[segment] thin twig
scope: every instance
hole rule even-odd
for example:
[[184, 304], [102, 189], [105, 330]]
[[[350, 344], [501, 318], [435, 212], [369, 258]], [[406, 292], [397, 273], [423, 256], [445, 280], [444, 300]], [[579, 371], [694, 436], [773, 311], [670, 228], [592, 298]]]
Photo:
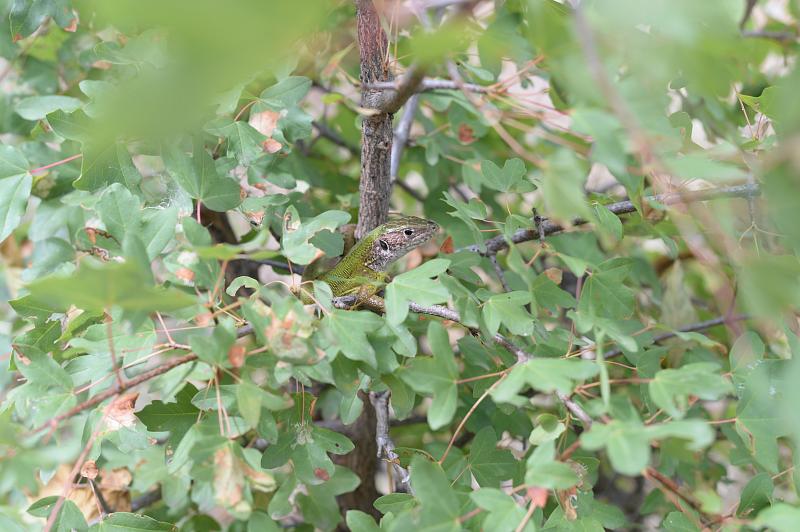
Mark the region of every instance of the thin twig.
[[88, 477], [88, 483], [95, 498], [98, 504], [101, 513], [101, 517], [104, 518], [109, 514], [114, 512], [114, 509], [111, 508], [94, 480]]
[[284, 270], [288, 272], [297, 274], [302, 275], [305, 266], [297, 265], [281, 261], [270, 259], [263, 259], [258, 261], [258, 263], [275, 268]]
[[569, 395], [561, 392], [557, 392], [557, 396], [569, 411], [577, 418], [583, 422], [587, 430], [591, 428], [593, 421], [591, 417], [581, 406], [571, 399]]
[[509, 286], [507, 282], [503, 271], [498, 262], [496, 254], [489, 255], [489, 257], [496, 274], [501, 283], [504, 292], [509, 292]]
[[439, 460], [439, 464], [445, 463], [444, 462], [454, 444], [456, 439], [468, 420], [480, 404], [507, 376], [503, 375], [488, 388], [484, 392], [472, 406], [461, 421], [454, 432], [442, 456]]
[[[77, 405], [65, 413], [57, 416], [48, 422], [32, 430], [30, 434], [35, 434], [47, 428], [55, 429], [61, 421], [72, 417], [103, 402], [108, 399], [117, 395], [136, 386], [161, 375], [180, 365], [197, 360], [198, 356], [194, 353], [190, 353], [179, 357], [173, 358], [160, 365], [125, 382], [121, 388], [114, 388], [106, 390]], [[237, 331], [237, 337], [241, 338], [252, 333], [254, 328], [249, 324], [241, 327]]]
[[117, 383], [118, 388], [121, 389], [124, 387], [124, 382], [122, 378], [121, 371], [118, 365], [117, 360], [113, 339], [113, 332], [112, 319], [110, 311], [106, 311], [106, 316], [105, 320], [106, 324], [107, 339], [109, 351], [113, 369]]
[[[732, 316], [723, 316], [688, 325], [677, 330], [658, 335], [653, 338], [653, 343], [659, 343], [663, 341], [677, 336], [682, 333], [697, 332], [701, 331], [721, 325], [751, 319], [749, 315], [736, 315]], [[618, 347], [609, 351], [603, 356], [607, 359], [621, 355], [624, 351]]]
[[529, 495], [530, 503], [527, 511], [523, 518], [517, 527], [516, 526], [515, 532], [522, 532], [527, 524], [530, 520], [537, 506], [535, 498]]
[[44, 531], [49, 532], [52, 530], [56, 519], [67, 497], [72, 490], [73, 481], [83, 465], [97, 438], [101, 431], [108, 413], [107, 411], [100, 420], [99, 427], [90, 436], [64, 482], [61, 492], [55, 504], [52, 509], [45, 526]]
[[687, 503], [698, 512], [702, 514], [710, 515], [703, 511], [701, 502], [690, 495], [685, 493], [672, 479], [664, 475], [653, 467], [647, 467], [644, 473], [645, 476], [656, 480]]
[[312, 125], [318, 132], [320, 136], [345, 149], [353, 155], [360, 155], [360, 149], [356, 146], [348, 142], [335, 131], [325, 124], [318, 121], [312, 121]]
[[[670, 205], [708, 201], [726, 198], [744, 198], [760, 196], [761, 192], [759, 185], [753, 184], [745, 184], [731, 186], [710, 188], [703, 190], [658, 194], [641, 198], [643, 203], [658, 203], [664, 205]], [[510, 239], [513, 244], [539, 239], [542, 234], [547, 236], [564, 231], [565, 227], [548, 219], [542, 219], [537, 228], [521, 229], [515, 232]], [[501, 235], [487, 240], [483, 245], [486, 250], [482, 250], [480, 245], [472, 245], [462, 248], [456, 251], [470, 251], [488, 255], [509, 247], [509, 242]], [[615, 215], [637, 212], [637, 206], [630, 200], [609, 204], [604, 206]], [[588, 220], [578, 218], [572, 221], [570, 225], [577, 226], [587, 224]]]
[[71, 156], [61, 160], [30, 170], [30, 174], [35, 174], [51, 168], [65, 164], [74, 160], [82, 157], [82, 154], [77, 154], [72, 156]]
[[66, 419], [70, 418], [83, 411], [98, 405], [106, 400], [140, 384], [165, 373], [177, 366], [193, 361], [197, 359], [197, 355], [192, 353], [183, 356], [170, 359], [165, 363], [157, 367], [123, 383], [122, 387], [112, 388], [104, 391], [77, 405], [65, 413], [55, 417], [45, 424], [38, 427], [30, 432], [33, 434], [37, 433], [47, 428], [55, 429], [60, 422]]

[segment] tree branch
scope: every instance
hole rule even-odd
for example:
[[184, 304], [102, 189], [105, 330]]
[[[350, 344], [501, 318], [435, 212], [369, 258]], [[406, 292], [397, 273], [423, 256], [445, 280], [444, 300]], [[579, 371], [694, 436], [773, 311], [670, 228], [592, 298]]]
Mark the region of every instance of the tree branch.
[[[355, 235], [359, 240], [370, 231], [387, 220], [391, 190], [390, 175], [390, 155], [393, 141], [392, 116], [384, 111], [376, 114], [362, 116], [362, 127], [360, 195], [360, 205], [358, 222]], [[388, 41], [372, 0], [355, 0], [356, 8], [358, 42], [360, 57], [360, 79], [363, 84], [377, 82], [392, 81], [392, 76], [386, 60], [388, 56]], [[385, 101], [384, 92], [364, 89], [361, 95], [361, 106], [366, 109], [375, 109], [380, 111]]]
[[291, 264], [287, 262], [271, 259], [264, 259], [257, 261], [259, 264], [269, 266], [276, 269], [280, 269], [289, 272], [302, 275], [304, 271], [305, 267], [301, 265]]
[[[727, 198], [746, 198], [759, 196], [761, 192], [759, 186], [755, 184], [747, 184], [714, 188], [703, 190], [660, 194], [642, 197], [642, 203], [651, 202], [669, 205], [699, 202]], [[547, 236], [564, 231], [565, 227], [546, 219], [542, 219], [539, 228], [521, 229], [514, 233], [511, 239], [513, 244], [539, 239], [541, 234]], [[457, 250], [477, 252], [488, 256], [508, 247], [509, 245], [504, 236], [498, 236], [488, 240], [484, 243], [485, 251], [478, 245], [473, 245]], [[618, 215], [635, 212], [637, 208], [633, 201], [627, 200], [611, 204], [605, 205], [613, 214]], [[587, 224], [589, 220], [579, 219], [574, 219], [571, 224], [576, 226]]]
[[419, 103], [419, 96], [415, 94], [411, 96], [406, 104], [403, 114], [394, 132], [394, 140], [391, 153], [390, 168], [390, 177], [393, 183], [397, 180], [398, 170], [401, 158], [409, 139], [410, 132]]
[[141, 495], [141, 496], [136, 498], [131, 501], [131, 511], [136, 512], [141, 509], [148, 507], [162, 499], [162, 495], [160, 487]]
[[392, 114], [397, 112], [417, 91], [424, 78], [424, 71], [419, 65], [412, 65], [400, 80], [399, 82], [395, 83], [393, 89], [388, 92], [383, 92], [383, 97], [381, 102], [376, 108], [385, 113]]
[[389, 434], [389, 401], [391, 394], [390, 390], [382, 392], [370, 392], [369, 396], [370, 402], [375, 410], [376, 416], [376, 433], [377, 457], [387, 460], [387, 469], [391, 469], [396, 473], [393, 475], [389, 475], [393, 480], [395, 491], [408, 491], [410, 478], [408, 471], [399, 464], [399, 456], [395, 451], [395, 445]]
[[742, 36], [746, 38], [759, 38], [777, 41], [779, 42], [786, 43], [797, 41], [798, 35], [794, 33], [788, 32], [761, 30], [748, 30], [742, 32]]
[[584, 423], [584, 425], [587, 430], [591, 428], [593, 421], [586, 411], [567, 394], [561, 392], [557, 392], [557, 397], [574, 416]]
[[750, 18], [752, 14], [754, 8], [758, 1], [759, 0], [745, 0], [745, 9], [742, 17], [739, 24], [739, 28], [742, 30]]
[[[194, 353], [189, 353], [179, 357], [171, 358], [162, 364], [131, 379], [123, 382], [121, 386], [110, 388], [77, 405], [68, 411], [52, 419], [48, 422], [32, 430], [30, 434], [35, 434], [49, 427], [51, 430], [55, 430], [60, 422], [98, 405], [110, 398], [118, 395], [145, 382], [163, 374], [178, 366], [197, 360], [198, 356]], [[249, 324], [242, 327], [237, 330], [237, 339], [253, 333], [253, 327]]]
[[[416, 93], [440, 90], [466, 90], [472, 92], [484, 94], [491, 93], [495, 90], [493, 86], [486, 86], [470, 83], [464, 83], [460, 85], [455, 80], [428, 78], [423, 78], [418, 84], [415, 90]], [[375, 82], [362, 84], [362, 88], [381, 91], [399, 91], [399, 84], [394, 81], [388, 81], [386, 82]]]
[[346, 149], [353, 155], [359, 155], [359, 148], [349, 143], [344, 139], [335, 131], [325, 124], [318, 121], [312, 121], [312, 125], [318, 132], [320, 136], [341, 147]]
[[[735, 315], [731, 316], [724, 316], [692, 324], [681, 328], [676, 331], [664, 333], [653, 338], [653, 343], [656, 344], [668, 339], [678, 336], [680, 333], [699, 332], [716, 326], [752, 319], [747, 315]], [[623, 350], [618, 347], [605, 353], [603, 357], [607, 359], [623, 354]]]
[[667, 489], [689, 504], [695, 511], [702, 515], [708, 515], [713, 518], [716, 515], [704, 513], [702, 503], [695, 498], [683, 492], [677, 484], [670, 478], [664, 475], [652, 467], [647, 467], [644, 473], [644, 476], [656, 480], [660, 483]]

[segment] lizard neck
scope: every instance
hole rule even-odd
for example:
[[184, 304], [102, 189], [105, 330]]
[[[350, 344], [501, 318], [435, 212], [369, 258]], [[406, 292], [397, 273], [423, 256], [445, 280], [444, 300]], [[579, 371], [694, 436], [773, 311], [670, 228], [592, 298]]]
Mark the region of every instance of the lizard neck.
[[381, 261], [380, 257], [374, 256], [373, 250], [375, 241], [379, 236], [373, 232], [367, 235], [355, 245], [343, 260], [348, 262], [347, 267], [353, 271], [359, 270], [365, 268], [377, 272], [385, 272], [389, 264], [389, 261]]

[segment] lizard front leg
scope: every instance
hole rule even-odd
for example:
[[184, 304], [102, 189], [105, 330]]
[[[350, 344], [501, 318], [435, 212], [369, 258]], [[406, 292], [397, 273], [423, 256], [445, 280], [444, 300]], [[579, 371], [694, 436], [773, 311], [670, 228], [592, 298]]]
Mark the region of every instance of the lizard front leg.
[[375, 272], [375, 276], [372, 276], [354, 290], [356, 300], [350, 308], [350, 310], [356, 309], [363, 305], [369, 308], [380, 309], [384, 307], [383, 299], [376, 295], [386, 285], [389, 275], [385, 272]]

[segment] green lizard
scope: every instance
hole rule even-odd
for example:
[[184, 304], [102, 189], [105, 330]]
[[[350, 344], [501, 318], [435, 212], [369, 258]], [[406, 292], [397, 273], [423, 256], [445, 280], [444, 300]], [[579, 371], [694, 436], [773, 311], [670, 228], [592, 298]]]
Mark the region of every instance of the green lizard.
[[331, 288], [334, 297], [350, 295], [357, 295], [359, 300], [364, 300], [372, 296], [386, 283], [388, 266], [411, 250], [429, 241], [440, 227], [433, 221], [411, 216], [407, 216], [394, 219], [376, 228], [356, 243], [344, 257], [331, 269], [318, 275], [304, 273], [300, 299], [306, 304], [312, 303], [310, 281], [317, 280], [326, 282]]

